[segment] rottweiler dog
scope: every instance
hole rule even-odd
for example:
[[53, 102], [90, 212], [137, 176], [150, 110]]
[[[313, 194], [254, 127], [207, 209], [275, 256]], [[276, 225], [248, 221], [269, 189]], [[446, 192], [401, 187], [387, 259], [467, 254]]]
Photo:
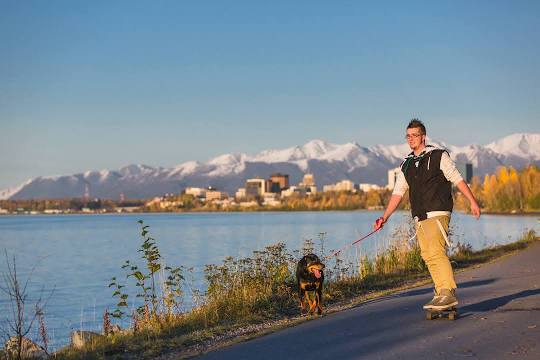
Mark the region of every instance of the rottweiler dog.
[[[296, 270], [296, 276], [301, 312], [305, 313], [305, 300], [307, 300], [309, 307], [309, 311], [312, 315], [316, 308], [318, 315], [322, 314], [322, 292], [324, 277], [323, 269], [326, 267], [315, 254], [307, 254], [298, 262]], [[314, 301], [311, 300], [308, 292], [314, 292]]]

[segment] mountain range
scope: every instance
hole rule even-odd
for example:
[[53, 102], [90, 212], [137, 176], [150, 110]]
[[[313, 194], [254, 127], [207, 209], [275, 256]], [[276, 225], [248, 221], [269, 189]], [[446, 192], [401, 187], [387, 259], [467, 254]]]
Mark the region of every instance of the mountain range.
[[[278, 172], [289, 175], [291, 185], [300, 182], [305, 173], [312, 173], [319, 187], [345, 179], [360, 183], [386, 184], [388, 170], [396, 167], [410, 151], [407, 144], [364, 147], [355, 142], [343, 144], [332, 144], [322, 140], [312, 140], [303, 145], [284, 149], [266, 150], [252, 156], [242, 153], [221, 155], [206, 162], [190, 161], [171, 168], [155, 167], [144, 165], [129, 165], [116, 170], [87, 171], [83, 173], [60, 176], [41, 176], [30, 180], [16, 187], [0, 191], [0, 199], [24, 199], [63, 198], [82, 197], [86, 190], [91, 197], [118, 199], [122, 192], [126, 198], [147, 198], [168, 193], [178, 193], [190, 186], [201, 187], [211, 186], [234, 194], [237, 188], [242, 187], [247, 179], [257, 177], [267, 178], [273, 173]], [[474, 175], [483, 176], [487, 173], [493, 173], [499, 165], [510, 165], [518, 169], [530, 164], [540, 165], [540, 133], [517, 133], [502, 138], [486, 145], [455, 146], [428, 139], [428, 143], [447, 149], [454, 161], [472, 163]]]

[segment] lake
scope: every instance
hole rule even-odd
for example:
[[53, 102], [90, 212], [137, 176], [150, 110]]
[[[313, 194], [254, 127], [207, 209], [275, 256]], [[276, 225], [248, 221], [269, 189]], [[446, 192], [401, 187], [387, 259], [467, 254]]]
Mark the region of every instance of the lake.
[[[29, 294], [31, 298], [36, 298], [44, 287], [44, 297], [54, 288], [45, 311], [46, 322], [53, 349], [69, 343], [69, 334], [73, 329], [100, 330], [105, 309], [113, 310], [116, 301], [111, 297], [112, 291], [107, 286], [112, 276], [122, 277], [121, 266], [125, 260], [136, 260], [139, 256], [137, 250], [141, 243], [139, 219], [150, 225], [150, 233], [156, 239], [162, 255], [168, 265], [194, 267], [192, 282], [204, 291], [204, 264], [219, 264], [227, 256], [250, 256], [252, 251], [277, 242], [285, 243], [289, 251], [301, 249], [305, 239], [313, 239], [316, 249], [320, 248], [320, 233], [324, 233], [324, 247], [327, 251], [339, 248], [370, 232], [371, 225], [381, 212], [359, 211], [342, 211], [338, 212], [273, 212], [95, 215], [11, 216], [0, 216], [0, 249], [6, 250], [10, 258], [15, 255], [19, 279], [26, 279], [32, 270]], [[539, 230], [537, 216], [517, 216], [483, 215], [479, 221], [468, 215], [454, 213], [452, 220], [452, 241], [471, 244], [474, 249], [511, 242], [519, 238], [525, 229]], [[392, 235], [399, 229], [407, 226], [410, 217], [408, 213], [402, 212], [394, 215], [382, 230], [344, 253], [345, 260], [353, 261], [360, 255], [373, 255], [385, 249], [392, 241]], [[0, 294], [0, 325], [5, 326], [5, 318], [11, 310], [5, 294]], [[7, 267], [5, 254], [0, 257], [0, 272], [5, 274]], [[186, 309], [191, 305], [186, 299]]]

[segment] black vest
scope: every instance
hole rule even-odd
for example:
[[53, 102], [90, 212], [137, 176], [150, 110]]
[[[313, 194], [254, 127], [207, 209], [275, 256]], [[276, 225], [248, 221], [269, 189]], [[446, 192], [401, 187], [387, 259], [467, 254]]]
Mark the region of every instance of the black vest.
[[434, 211], [452, 211], [453, 205], [451, 182], [448, 181], [440, 168], [441, 155], [447, 150], [435, 149], [422, 156], [415, 157], [412, 152], [401, 165], [401, 169], [404, 174], [409, 187], [409, 194], [412, 216], [422, 220], [427, 219], [427, 212]]

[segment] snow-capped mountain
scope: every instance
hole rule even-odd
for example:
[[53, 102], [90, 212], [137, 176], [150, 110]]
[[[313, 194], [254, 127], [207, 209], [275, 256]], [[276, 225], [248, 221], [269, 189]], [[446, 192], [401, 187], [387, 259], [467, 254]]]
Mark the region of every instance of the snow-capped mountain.
[[[306, 172], [313, 173], [318, 186], [329, 184], [345, 179], [349, 179], [355, 182], [385, 184], [387, 180], [387, 170], [396, 167], [410, 151], [406, 144], [396, 145], [380, 145], [365, 147], [353, 142], [340, 145], [326, 142], [322, 140], [312, 140], [305, 144], [284, 149], [267, 150], [252, 156], [244, 154], [225, 154], [214, 158], [206, 162], [190, 161], [171, 168], [154, 167], [143, 165], [130, 165], [117, 170], [88, 171], [83, 173], [66, 176], [40, 177], [28, 181], [16, 187], [0, 192], [0, 199], [55, 198], [81, 197], [87, 189], [92, 197], [109, 198], [118, 198], [121, 192], [128, 198], [143, 198], [169, 193], [177, 193], [189, 186], [205, 187], [212, 186], [232, 193], [244, 184], [246, 179], [256, 177], [268, 177], [275, 172], [289, 174], [291, 184], [298, 183]], [[430, 140], [429, 143], [448, 149], [453, 159], [459, 162], [469, 162], [473, 164], [474, 174], [480, 176], [493, 172], [499, 165], [509, 165], [519, 168], [531, 163], [540, 164], [540, 133], [521, 133], [508, 136], [486, 145], [453, 146]]]

